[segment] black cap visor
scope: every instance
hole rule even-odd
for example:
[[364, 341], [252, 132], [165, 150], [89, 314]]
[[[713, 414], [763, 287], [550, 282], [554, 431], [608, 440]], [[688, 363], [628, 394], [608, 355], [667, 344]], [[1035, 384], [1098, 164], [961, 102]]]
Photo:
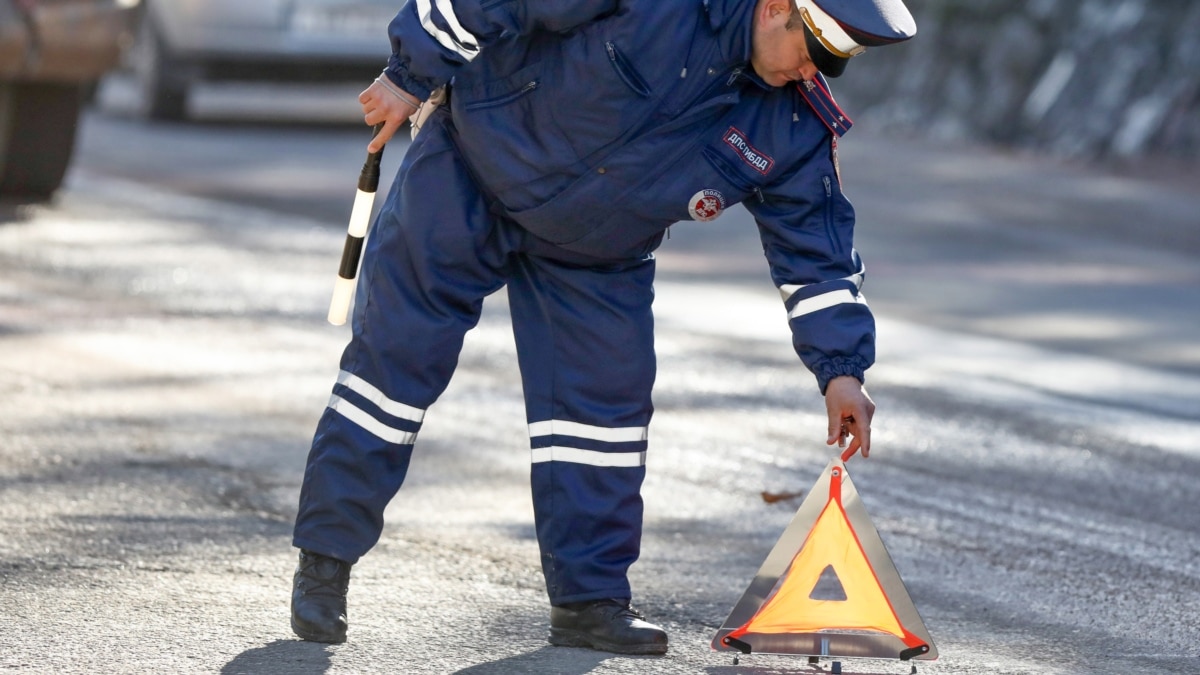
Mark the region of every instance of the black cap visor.
[[835, 78], [843, 74], [849, 59], [839, 57], [830, 52], [805, 24], [804, 28], [807, 48], [811, 59], [821, 73], [826, 77]]

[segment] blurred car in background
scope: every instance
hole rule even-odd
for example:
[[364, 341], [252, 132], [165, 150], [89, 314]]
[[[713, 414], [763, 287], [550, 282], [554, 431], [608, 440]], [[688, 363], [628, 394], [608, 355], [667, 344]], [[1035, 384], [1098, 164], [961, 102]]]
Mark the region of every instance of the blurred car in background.
[[122, 49], [132, 41], [138, 0], [0, 0], [0, 197], [40, 200], [49, 198], [61, 184], [72, 155], [78, 119], [84, 101], [102, 75], [119, 63]]
[[177, 120], [187, 118], [189, 87], [199, 81], [239, 80], [319, 82], [363, 81], [364, 86], [383, 69], [391, 52], [386, 28], [403, 3], [399, 0], [143, 0], [137, 39], [127, 59], [140, 88], [141, 112], [150, 119]]

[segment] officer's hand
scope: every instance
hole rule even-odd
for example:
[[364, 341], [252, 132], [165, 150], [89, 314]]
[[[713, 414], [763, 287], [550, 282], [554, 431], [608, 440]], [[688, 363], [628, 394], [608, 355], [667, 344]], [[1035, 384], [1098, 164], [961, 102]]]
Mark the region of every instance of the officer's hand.
[[417, 99], [389, 81], [382, 81], [387, 75], [382, 75], [361, 93], [358, 99], [362, 107], [366, 124], [370, 126], [383, 125], [368, 146], [368, 152], [379, 152], [404, 122], [416, 112]]
[[835, 378], [828, 383], [825, 396], [828, 418], [828, 433], [827, 444], [832, 445], [836, 442], [841, 447], [845, 447], [847, 436], [851, 437], [850, 445], [844, 456], [851, 456], [860, 449], [864, 458], [869, 456], [871, 423], [875, 409], [875, 405], [858, 379], [850, 376], [841, 376]]

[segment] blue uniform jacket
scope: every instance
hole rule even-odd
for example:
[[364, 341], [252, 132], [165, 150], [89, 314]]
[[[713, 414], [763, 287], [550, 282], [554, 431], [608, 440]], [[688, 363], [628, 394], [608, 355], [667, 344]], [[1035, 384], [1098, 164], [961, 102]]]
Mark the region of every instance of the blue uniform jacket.
[[667, 227], [679, 221], [710, 218], [734, 203], [742, 203], [757, 221], [772, 277], [784, 298], [796, 351], [824, 389], [832, 377], [849, 374], [860, 379], [874, 360], [874, 320], [859, 291], [864, 271], [853, 245], [854, 210], [842, 193], [836, 167], [836, 141], [847, 125], [820, 78], [808, 88], [767, 86], [750, 70], [752, 0], [410, 0], [389, 27], [393, 48], [387, 76], [422, 99], [438, 86], [452, 82], [451, 108], [460, 149], [496, 212], [563, 249], [598, 258], [642, 257], [658, 246]]

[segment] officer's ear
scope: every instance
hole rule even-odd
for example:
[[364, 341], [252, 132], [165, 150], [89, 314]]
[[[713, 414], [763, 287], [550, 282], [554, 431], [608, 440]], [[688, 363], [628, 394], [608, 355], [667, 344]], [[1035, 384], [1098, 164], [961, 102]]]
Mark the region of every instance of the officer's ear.
[[786, 25], [791, 12], [794, 6], [794, 0], [759, 0], [757, 16], [760, 25], [764, 28], [775, 28], [779, 24]]

